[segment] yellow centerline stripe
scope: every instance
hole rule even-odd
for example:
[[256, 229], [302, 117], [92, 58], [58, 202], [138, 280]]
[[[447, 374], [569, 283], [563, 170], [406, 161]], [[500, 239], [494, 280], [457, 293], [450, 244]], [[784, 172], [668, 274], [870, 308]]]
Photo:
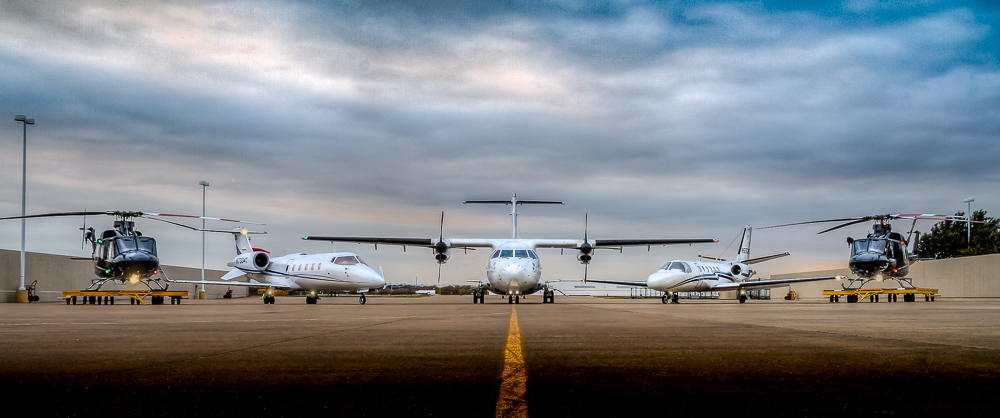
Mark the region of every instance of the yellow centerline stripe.
[[521, 333], [517, 322], [516, 308], [513, 308], [511, 313], [509, 331], [506, 341], [504, 356], [504, 366], [501, 385], [495, 413], [495, 418], [520, 417], [529, 417], [525, 398], [526, 390], [526, 376], [522, 348]]

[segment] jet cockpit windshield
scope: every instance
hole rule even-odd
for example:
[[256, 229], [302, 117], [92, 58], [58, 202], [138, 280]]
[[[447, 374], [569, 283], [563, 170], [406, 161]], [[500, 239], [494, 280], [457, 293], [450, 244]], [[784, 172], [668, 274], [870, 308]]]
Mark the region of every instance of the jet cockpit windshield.
[[674, 270], [687, 273], [691, 273], [691, 269], [686, 263], [679, 261], [671, 261], [664, 265], [660, 270]]
[[333, 258], [332, 262], [337, 265], [354, 265], [361, 264], [366, 265], [366, 263], [357, 256], [341, 256]]

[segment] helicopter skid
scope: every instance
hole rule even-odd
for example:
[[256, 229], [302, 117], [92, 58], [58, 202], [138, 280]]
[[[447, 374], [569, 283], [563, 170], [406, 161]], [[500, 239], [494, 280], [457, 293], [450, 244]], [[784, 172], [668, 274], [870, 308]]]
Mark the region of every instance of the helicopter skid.
[[88, 290], [80, 291], [76, 290], [63, 291], [63, 296], [57, 299], [66, 300], [67, 304], [77, 304], [78, 299], [82, 299], [82, 304], [101, 305], [99, 304], [113, 305], [115, 296], [124, 296], [129, 297], [132, 304], [146, 305], [145, 298], [150, 296], [151, 304], [156, 305], [163, 304], [164, 299], [169, 297], [172, 304], [180, 304], [181, 299], [189, 295], [187, 291], [142, 290], [116, 290], [110, 291]]
[[837, 290], [823, 290], [823, 294], [830, 297], [830, 303], [840, 303], [840, 296], [844, 296], [847, 303], [856, 303], [867, 299], [871, 302], [879, 302], [880, 295], [885, 295], [888, 302], [898, 302], [898, 295], [902, 294], [904, 302], [916, 302], [916, 295], [921, 294], [925, 295], [925, 301], [933, 302], [938, 294], [938, 289], [924, 288], [914, 288], [860, 288]]

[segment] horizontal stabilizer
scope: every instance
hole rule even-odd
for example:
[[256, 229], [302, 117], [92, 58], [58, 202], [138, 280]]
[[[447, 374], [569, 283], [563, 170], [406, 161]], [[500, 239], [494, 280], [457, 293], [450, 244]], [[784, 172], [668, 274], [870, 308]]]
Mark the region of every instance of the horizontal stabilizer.
[[236, 269], [234, 269], [229, 272], [220, 278], [223, 280], [232, 280], [245, 274], [242, 270]]
[[783, 253], [761, 257], [754, 258], [743, 261], [744, 264], [753, 264], [771, 260], [791, 255], [788, 251]]

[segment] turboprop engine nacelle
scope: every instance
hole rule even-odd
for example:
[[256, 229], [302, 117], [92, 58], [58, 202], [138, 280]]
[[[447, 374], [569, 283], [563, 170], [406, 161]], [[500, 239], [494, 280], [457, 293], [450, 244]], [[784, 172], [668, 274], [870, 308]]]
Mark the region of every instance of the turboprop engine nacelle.
[[736, 263], [731, 266], [731, 274], [734, 276], [741, 276], [747, 278], [753, 276], [756, 272], [747, 265], [740, 263]]
[[435, 259], [439, 264], [443, 264], [447, 262], [450, 258], [450, 246], [443, 241], [438, 241], [434, 247]]
[[258, 251], [238, 255], [233, 261], [226, 264], [230, 267], [234, 267], [247, 271], [263, 271], [270, 263], [269, 256], [266, 252]]
[[593, 248], [589, 242], [585, 242], [578, 247], [580, 252], [577, 256], [578, 261], [582, 264], [588, 264], [592, 260], [593, 254]]

